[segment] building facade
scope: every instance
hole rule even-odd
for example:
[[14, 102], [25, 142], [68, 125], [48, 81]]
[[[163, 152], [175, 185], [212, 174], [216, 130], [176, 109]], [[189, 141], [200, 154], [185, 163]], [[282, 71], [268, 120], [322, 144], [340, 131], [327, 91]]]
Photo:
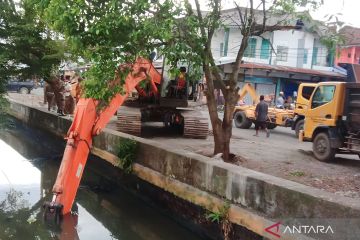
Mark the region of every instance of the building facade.
[[[254, 64], [254, 66], [245, 71], [243, 76], [239, 76], [238, 80], [240, 88], [246, 81], [252, 83], [256, 89], [258, 94], [267, 94], [278, 95], [280, 91], [284, 91], [286, 96], [292, 96], [294, 91], [297, 91], [298, 85], [304, 81], [319, 81], [324, 79], [331, 80], [334, 75], [336, 80], [344, 76], [337, 74], [333, 75], [332, 61], [325, 46], [321, 44], [320, 38], [321, 32], [311, 27], [311, 23], [303, 22], [301, 29], [281, 30], [272, 32], [268, 32], [259, 37], [250, 37], [247, 48], [242, 59], [245, 64]], [[228, 24], [224, 28], [217, 31], [214, 35], [212, 42], [212, 49], [213, 55], [217, 63], [224, 71], [225, 75], [231, 72], [231, 66], [234, 62], [241, 43], [242, 37], [240, 30], [236, 25]], [[232, 9], [223, 11], [223, 15], [237, 14], [235, 9]], [[268, 73], [271, 72], [282, 72], [275, 77]], [[294, 72], [302, 72], [303, 79], [299, 78], [299, 74], [295, 76]], [[277, 19], [270, 19], [269, 21], [275, 23]], [[298, 24], [295, 19], [292, 24]]]
[[344, 43], [343, 45], [338, 47], [337, 49], [337, 53], [335, 57], [335, 64], [338, 65], [343, 63], [356, 64], [360, 64], [360, 29], [349, 26], [346, 26], [341, 29], [340, 29], [339, 33], [344, 37]]

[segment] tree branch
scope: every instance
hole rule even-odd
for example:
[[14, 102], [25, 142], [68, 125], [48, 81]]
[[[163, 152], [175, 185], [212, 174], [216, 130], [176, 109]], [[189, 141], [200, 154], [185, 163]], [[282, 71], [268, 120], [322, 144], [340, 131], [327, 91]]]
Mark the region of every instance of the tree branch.
[[251, 34], [253, 36], [259, 36], [264, 33], [267, 32], [271, 32], [279, 30], [295, 30], [300, 28], [297, 26], [279, 26], [281, 25], [265, 26], [265, 27], [261, 24], [255, 24], [252, 29]]
[[245, 23], [244, 18], [242, 14], [240, 6], [235, 2], [235, 3], [239, 16], [242, 26], [245, 26]]
[[[202, 37], [205, 38], [206, 38], [206, 34], [204, 24], [203, 18], [202, 16], [200, 7], [199, 0], [195, 0], [195, 3], [197, 12], [197, 16], [199, 20], [200, 25], [200, 29]], [[185, 1], [189, 4], [188, 0]]]
[[260, 0], [262, 1], [263, 9], [263, 27], [262, 31], [264, 32], [265, 31], [266, 21], [267, 20], [266, 15], [265, 0]]

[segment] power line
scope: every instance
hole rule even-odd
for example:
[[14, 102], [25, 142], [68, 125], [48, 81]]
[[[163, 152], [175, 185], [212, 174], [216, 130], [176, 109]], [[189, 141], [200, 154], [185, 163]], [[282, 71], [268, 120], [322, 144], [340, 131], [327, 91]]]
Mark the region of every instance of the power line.
[[[265, 56], [261, 54], [256, 54], [254, 55], [252, 54], [249, 56], [244, 55], [243, 57], [246, 58], [257, 58], [261, 59], [266, 60], [270, 59], [271, 56], [273, 59], [278, 59], [284, 57], [282, 58], [298, 59], [302, 59], [305, 57], [302, 55], [295, 55], [287, 54], [286, 56], [282, 56], [270, 55], [270, 54], [266, 56], [265, 54]], [[316, 59], [325, 59], [329, 56], [327, 55], [318, 55], [317, 54]], [[232, 57], [230, 56], [236, 57], [236, 55], [230, 55], [232, 56], [226, 55], [228, 56], [219, 56], [222, 57]], [[307, 56], [307, 59], [313, 59], [313, 56], [309, 55], [311, 56]], [[260, 58], [263, 57], [265, 58]]]

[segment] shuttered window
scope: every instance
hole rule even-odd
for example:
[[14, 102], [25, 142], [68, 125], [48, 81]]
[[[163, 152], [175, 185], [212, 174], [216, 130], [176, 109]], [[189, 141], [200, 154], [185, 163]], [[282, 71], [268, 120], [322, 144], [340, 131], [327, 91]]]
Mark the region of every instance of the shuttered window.
[[261, 45], [261, 49], [260, 58], [263, 59], [268, 59], [270, 54], [270, 43], [268, 39], [263, 39]]
[[257, 39], [255, 38], [249, 38], [248, 43], [248, 45], [244, 53], [244, 57], [255, 58], [256, 54], [256, 49]]

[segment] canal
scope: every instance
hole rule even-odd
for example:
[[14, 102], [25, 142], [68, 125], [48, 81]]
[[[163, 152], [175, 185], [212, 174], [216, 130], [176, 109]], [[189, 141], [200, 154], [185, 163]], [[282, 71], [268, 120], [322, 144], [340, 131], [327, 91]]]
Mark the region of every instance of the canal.
[[200, 239], [197, 235], [184, 228], [171, 218], [158, 209], [151, 206], [141, 198], [120, 187], [118, 181], [113, 181], [103, 173], [97, 164], [99, 160], [92, 156], [86, 167], [73, 209], [75, 214], [65, 217], [59, 226], [50, 221], [43, 222], [42, 202], [51, 200], [51, 191], [62, 156], [64, 142], [38, 130], [31, 129], [12, 119], [12, 123], [9, 128], [0, 130], [0, 239], [120, 239], [129, 240], [146, 239], [157, 240], [184, 239], [188, 240]]

